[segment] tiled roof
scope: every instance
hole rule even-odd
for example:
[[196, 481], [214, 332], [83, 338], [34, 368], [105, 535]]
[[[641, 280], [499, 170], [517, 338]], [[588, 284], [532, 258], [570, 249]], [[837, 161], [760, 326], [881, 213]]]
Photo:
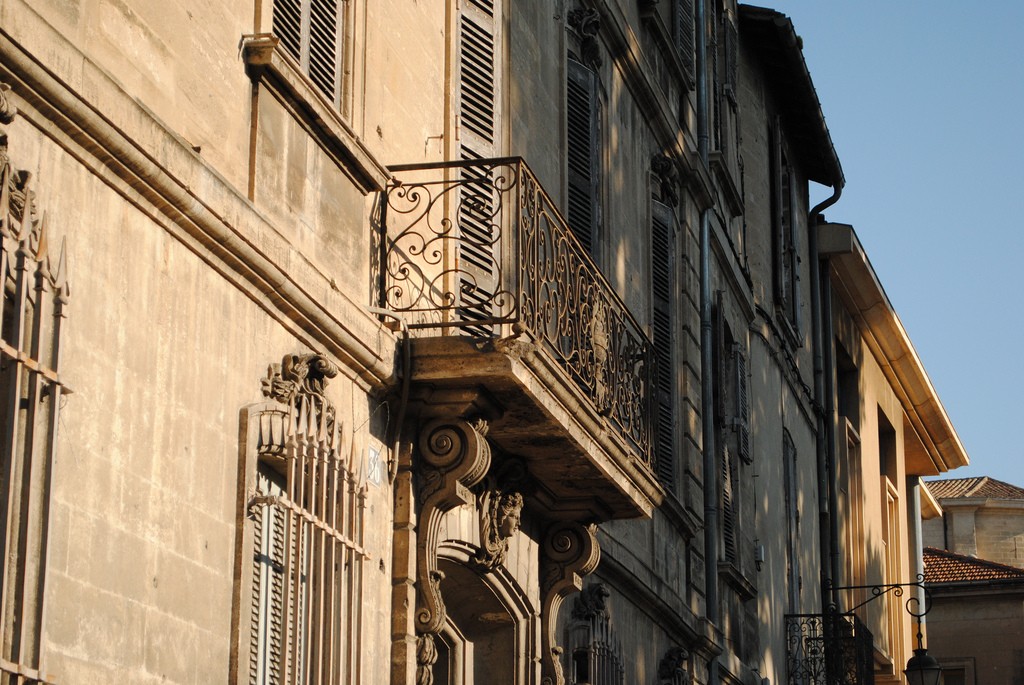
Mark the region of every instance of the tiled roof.
[[1024, 582], [1024, 569], [928, 547], [924, 547], [925, 584], [950, 583], [1018, 579]]
[[927, 481], [926, 485], [933, 496], [937, 499], [983, 498], [994, 499], [1024, 499], [1024, 489], [989, 477], [982, 477], [950, 479]]

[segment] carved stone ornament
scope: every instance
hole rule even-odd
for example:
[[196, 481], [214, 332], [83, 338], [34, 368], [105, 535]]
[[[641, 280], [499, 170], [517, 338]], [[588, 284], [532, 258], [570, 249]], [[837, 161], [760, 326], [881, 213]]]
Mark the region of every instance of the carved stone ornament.
[[527, 470], [525, 463], [518, 459], [511, 459], [506, 461], [481, 483], [482, 487], [477, 496], [477, 504], [479, 519], [480, 547], [470, 560], [470, 564], [483, 573], [492, 572], [505, 562], [511, 538], [520, 528], [522, 511], [524, 500], [520, 490], [526, 480]]
[[610, 592], [603, 583], [593, 583], [582, 590], [573, 605], [572, 618], [579, 621], [590, 621], [607, 613], [607, 600], [610, 596]]
[[416, 685], [433, 685], [433, 667], [438, 658], [434, 637], [432, 634], [418, 635], [416, 658], [417, 663], [416, 676]]
[[324, 356], [316, 353], [286, 355], [280, 365], [274, 364], [269, 367], [267, 378], [262, 379], [262, 391], [265, 396], [286, 404], [292, 404], [301, 395], [317, 398], [319, 401], [328, 402], [324, 394], [328, 379], [336, 377], [339, 372], [339, 368]]
[[601, 66], [600, 46], [597, 37], [600, 27], [600, 16], [597, 10], [590, 8], [578, 8], [570, 11], [567, 16], [568, 24], [579, 37], [580, 45], [580, 58], [582, 63], [595, 70]]
[[600, 557], [600, 548], [596, 538], [596, 526], [567, 522], [553, 525], [548, 531], [544, 539], [541, 554], [542, 647], [541, 660], [542, 685], [565, 685], [565, 680], [560, 657], [562, 650], [557, 644], [555, 634], [558, 613], [565, 598], [582, 587], [582, 578], [596, 570]]
[[438, 568], [437, 552], [441, 520], [446, 512], [458, 506], [475, 503], [475, 497], [470, 489], [482, 480], [491, 464], [490, 447], [485, 437], [487, 424], [481, 421], [471, 423], [463, 419], [437, 419], [424, 426], [419, 436], [419, 497], [421, 504], [416, 540], [417, 548], [417, 595], [416, 630], [421, 635], [437, 635], [444, 625], [446, 612], [440, 588], [443, 575]]
[[660, 187], [660, 200], [664, 203], [674, 207], [678, 205], [679, 198], [678, 185], [678, 174], [675, 165], [670, 158], [665, 155], [659, 154], [653, 157], [651, 164], [652, 173], [659, 179]]
[[31, 257], [38, 259], [43, 255], [43, 223], [40, 219], [35, 201], [35, 194], [31, 187], [33, 177], [29, 171], [15, 169], [11, 163], [8, 150], [8, 135], [5, 127], [16, 119], [17, 111], [10, 96], [11, 87], [0, 82], [0, 135], [0, 214], [3, 218], [0, 224], [0, 234], [15, 238], [19, 243], [26, 246]]
[[658, 685], [688, 685], [690, 681], [690, 675], [687, 668], [690, 655], [689, 651], [681, 647], [674, 647], [669, 649], [659, 663], [658, 672]]
[[4, 83], [0, 83], [0, 124], [9, 124], [13, 122], [17, 113], [17, 109], [13, 104], [8, 96], [11, 89], [9, 85]]
[[478, 498], [480, 513], [480, 548], [469, 561], [480, 571], [489, 572], [504, 564], [511, 537], [519, 530], [523, 503], [522, 493], [516, 492], [504, 492], [499, 489], [486, 489]]

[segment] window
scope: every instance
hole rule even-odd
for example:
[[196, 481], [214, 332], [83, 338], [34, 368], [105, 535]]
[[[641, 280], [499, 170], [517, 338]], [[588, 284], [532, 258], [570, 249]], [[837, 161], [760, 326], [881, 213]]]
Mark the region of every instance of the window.
[[348, 0], [273, 0], [273, 33], [280, 39], [281, 46], [300, 66], [301, 70], [313, 83], [319, 92], [341, 110], [344, 100], [344, 83], [345, 63], [344, 38], [345, 16], [349, 4]]
[[772, 130], [772, 209], [774, 264], [774, 278], [776, 309], [793, 337], [793, 342], [797, 342], [800, 331], [799, 268], [796, 211], [796, 178], [789, 161], [780, 121], [777, 117]]
[[720, 542], [721, 559], [739, 567], [738, 530], [741, 505], [741, 463], [750, 463], [752, 459], [749, 437], [749, 408], [745, 349], [733, 336], [732, 331], [725, 319], [724, 292], [718, 291], [713, 309], [713, 329], [714, 347], [712, 355], [714, 383], [717, 393], [714, 407], [716, 438], [720, 464], [719, 480], [720, 518], [721, 525]]
[[784, 477], [786, 522], [787, 522], [786, 545], [787, 581], [790, 613], [801, 613], [800, 595], [802, 580], [800, 566], [800, 514], [797, 481], [797, 453], [795, 445], [789, 432], [784, 428], [782, 445]]
[[599, 191], [600, 180], [598, 102], [597, 73], [570, 55], [567, 62], [567, 94], [566, 101], [567, 123], [567, 161], [568, 205], [567, 218], [569, 226], [588, 254], [594, 255], [600, 222]]
[[652, 335], [657, 372], [657, 441], [655, 447], [655, 464], [658, 477], [667, 489], [674, 490], [676, 478], [674, 421], [675, 405], [674, 324], [672, 291], [674, 279], [673, 238], [674, 215], [671, 206], [652, 199], [651, 218], [651, 255]]
[[[46, 241], [29, 184], [29, 172], [14, 170], [7, 160], [7, 136], [0, 127], [0, 278], [3, 300], [0, 322], [0, 508], [0, 530], [3, 558], [0, 574], [0, 658], [0, 682], [47, 682], [46, 673], [40, 673], [51, 492], [59, 415], [63, 394], [68, 392], [59, 373], [61, 338], [68, 293], [63, 246], [55, 265], [44, 249]], [[11, 114], [0, 111], [0, 119], [9, 124]]]
[[[499, 156], [501, 85], [498, 68], [501, 40], [500, 3], [496, 0], [468, 0], [460, 4], [455, 79], [458, 84], [456, 112], [459, 158], [464, 162], [477, 162]], [[495, 190], [490, 167], [482, 164], [460, 168], [462, 184], [458, 212], [460, 263], [459, 272], [460, 320], [478, 322], [493, 317], [494, 296], [499, 286], [494, 247], [498, 235], [494, 224], [496, 208]], [[473, 335], [490, 333], [490, 326], [467, 326], [464, 331]]]
[[674, 33], [679, 57], [683, 65], [684, 75], [688, 83], [692, 84], [695, 82], [696, 66], [695, 17], [695, 0], [676, 0], [674, 7]]
[[569, 634], [567, 641], [570, 664], [568, 682], [574, 685], [624, 685], [625, 681], [621, 644], [615, 635], [611, 625], [611, 618], [606, 601], [610, 593], [602, 583], [595, 583], [583, 589], [575, 601], [568, 630]]
[[343, 456], [353, 454], [352, 445], [342, 446], [342, 430], [323, 391], [327, 379], [337, 374], [337, 369], [320, 355], [293, 355], [273, 367], [263, 386], [269, 401], [243, 409], [243, 420], [248, 428], [243, 446], [243, 468], [254, 472], [248, 478], [246, 544], [250, 546], [252, 559], [240, 604], [248, 614], [248, 629], [239, 636], [239, 649], [248, 655], [248, 673], [244, 680], [252, 685], [287, 684], [354, 685], [360, 682], [361, 597], [363, 584], [365, 483], [360, 483]]

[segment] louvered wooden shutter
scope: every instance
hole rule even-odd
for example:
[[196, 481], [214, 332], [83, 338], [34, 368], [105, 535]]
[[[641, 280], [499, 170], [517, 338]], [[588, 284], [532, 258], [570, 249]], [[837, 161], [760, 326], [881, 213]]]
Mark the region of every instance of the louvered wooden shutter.
[[596, 74], [590, 69], [570, 56], [567, 62], [567, 104], [568, 220], [569, 226], [587, 252], [593, 255], [599, 222], [598, 189], [599, 185], [597, 85]]
[[736, 89], [738, 85], [738, 38], [737, 29], [734, 23], [728, 19], [723, 20], [724, 36], [725, 71], [724, 78], [726, 94], [735, 101], [736, 93]]
[[722, 117], [722, 80], [720, 72], [721, 59], [719, 54], [721, 50], [719, 25], [720, 17], [720, 9], [710, 12], [711, 18], [709, 22], [709, 39], [711, 62], [711, 74], [712, 96], [711, 100], [712, 112], [712, 146], [714, 150], [722, 150], [722, 130], [723, 126]]
[[771, 169], [773, 236], [773, 251], [775, 295], [779, 306], [785, 301], [784, 264], [785, 238], [784, 234], [785, 228], [783, 192], [783, 157], [780, 119], [776, 117], [770, 129], [771, 149]]
[[727, 446], [723, 445], [721, 452], [721, 514], [722, 536], [723, 541], [722, 558], [730, 562], [735, 562], [737, 558], [736, 549], [736, 501], [737, 497], [735, 480], [736, 476], [733, 456]]
[[751, 462], [752, 455], [750, 450], [749, 411], [748, 386], [746, 357], [738, 343], [733, 346], [733, 377], [735, 405], [734, 428], [737, 455], [747, 463]]
[[339, 3], [345, 0], [274, 0], [272, 25], [274, 33], [280, 40], [280, 46], [297, 62], [319, 91], [335, 105], [340, 105], [342, 94], [342, 84], [339, 76], [342, 72], [341, 63], [343, 31], [342, 12]]
[[[727, 356], [726, 351], [724, 310], [723, 295], [722, 291], [717, 291], [712, 309], [712, 343], [713, 347], [712, 360], [712, 382], [714, 390], [713, 408], [716, 430], [720, 430], [726, 419], [725, 391], [726, 387], [725, 380], [727, 378], [726, 367]], [[721, 438], [720, 434], [715, 437]]]
[[[465, 0], [459, 16], [458, 57], [458, 110], [460, 158], [464, 161], [476, 161], [497, 156], [498, 113], [498, 82], [496, 64], [498, 37], [495, 0]], [[496, 198], [491, 176], [479, 166], [463, 168], [458, 221], [461, 235], [460, 248], [459, 318], [464, 321], [481, 321], [493, 316], [493, 296], [497, 289], [493, 217]], [[487, 334], [491, 328], [484, 324], [463, 329], [470, 334]]]
[[676, 0], [675, 7], [675, 30], [678, 53], [683, 65], [685, 77], [691, 85], [695, 81], [696, 63], [696, 51], [694, 30], [695, 26], [694, 15], [694, 0]]
[[[287, 530], [284, 511], [280, 508], [269, 504], [262, 504], [256, 508], [254, 515], [254, 541], [252, 612], [253, 635], [250, 644], [250, 685], [272, 685], [280, 682], [285, 657], [284, 628], [286, 600], [285, 575]], [[272, 482], [262, 473], [258, 473], [257, 490], [259, 494], [279, 496], [283, 494], [282, 489]]]
[[655, 458], [657, 473], [665, 488], [674, 489], [675, 479], [674, 412], [674, 390], [675, 374], [673, 348], [673, 321], [671, 304], [673, 264], [672, 237], [673, 215], [670, 207], [660, 202], [652, 201], [651, 259], [652, 263], [652, 304], [653, 338], [657, 367], [657, 437]]

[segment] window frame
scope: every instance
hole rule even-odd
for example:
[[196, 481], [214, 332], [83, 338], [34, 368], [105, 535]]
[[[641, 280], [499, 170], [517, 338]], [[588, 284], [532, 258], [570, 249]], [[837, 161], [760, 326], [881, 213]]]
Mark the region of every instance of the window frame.
[[[281, 39], [272, 32], [273, 0], [258, 0], [257, 5], [254, 33], [242, 37], [241, 52], [246, 71], [252, 81], [260, 87], [257, 97], [265, 90], [280, 101], [305, 127], [313, 138], [347, 176], [365, 193], [383, 191], [391, 175], [385, 164], [377, 159], [358, 134], [363, 124], [358, 98], [363, 91], [365, 80], [363, 65], [365, 61], [365, 0], [336, 0], [344, 9], [343, 78], [341, 106], [337, 105], [322, 92], [303, 70], [301, 65], [281, 44]], [[253, 126], [257, 126], [257, 108], [253, 107]]]
[[[46, 592], [51, 531], [51, 507], [62, 399], [72, 392], [59, 372], [69, 292], [64, 242], [55, 263], [45, 248], [48, 241], [35, 200], [29, 171], [14, 169], [8, 158], [7, 131], [0, 125], [0, 262], [0, 290], [3, 299], [0, 320], [0, 470], [0, 549], [4, 555], [0, 567], [0, 634], [6, 636], [0, 649], [0, 674], [21, 682], [22, 678], [45, 685], [50, 681], [45, 669]], [[11, 123], [16, 111], [8, 105], [9, 87], [0, 83], [0, 123]]]

